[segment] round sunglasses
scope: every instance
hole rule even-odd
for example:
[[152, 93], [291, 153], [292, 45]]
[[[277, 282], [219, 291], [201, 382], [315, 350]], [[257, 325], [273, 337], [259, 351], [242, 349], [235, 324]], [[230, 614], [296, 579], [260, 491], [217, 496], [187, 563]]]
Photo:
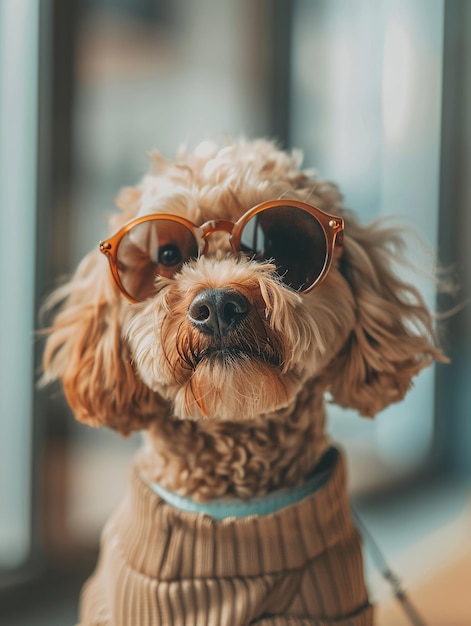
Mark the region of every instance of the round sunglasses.
[[209, 244], [208, 237], [216, 231], [228, 232], [233, 253], [242, 253], [252, 260], [275, 263], [277, 272], [284, 284], [299, 292], [307, 292], [323, 280], [331, 267], [335, 245], [342, 245], [344, 224], [343, 219], [326, 213], [318, 208], [303, 202], [285, 199], [265, 202], [249, 210], [235, 223], [224, 220], [213, 220], [206, 222], [199, 227], [183, 217], [169, 214], [151, 214], [132, 220], [111, 237], [100, 243], [100, 250], [108, 257], [113, 278], [124, 296], [134, 304], [156, 295], [156, 276], [172, 278], [180, 271], [184, 263], [207, 253]]

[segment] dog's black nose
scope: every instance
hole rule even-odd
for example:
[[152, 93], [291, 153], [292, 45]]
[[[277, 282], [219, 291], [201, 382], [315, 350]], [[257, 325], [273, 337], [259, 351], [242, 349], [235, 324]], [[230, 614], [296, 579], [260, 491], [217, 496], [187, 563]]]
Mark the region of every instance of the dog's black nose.
[[188, 317], [193, 325], [201, 331], [207, 334], [223, 336], [236, 327], [247, 315], [250, 309], [250, 304], [246, 297], [240, 293], [234, 290], [219, 288], [205, 289], [195, 297], [188, 310]]

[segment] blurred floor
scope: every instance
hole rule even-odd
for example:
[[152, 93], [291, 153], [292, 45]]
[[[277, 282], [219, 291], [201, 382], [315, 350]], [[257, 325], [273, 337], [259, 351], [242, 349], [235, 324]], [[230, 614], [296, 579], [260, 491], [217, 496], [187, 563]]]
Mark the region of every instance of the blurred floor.
[[[471, 501], [468, 506], [459, 517], [445, 527], [432, 534], [422, 541], [406, 549], [397, 560], [401, 572], [410, 572], [409, 581], [405, 581], [406, 592], [427, 626], [471, 626]], [[377, 611], [377, 626], [411, 626], [402, 608], [396, 600], [390, 598], [380, 601]]]
[[[427, 626], [469, 626], [471, 622], [471, 549], [468, 549], [461, 557], [457, 557], [455, 561], [444, 566], [439, 572], [432, 575], [421, 584], [411, 586], [409, 590], [415, 606], [419, 611]], [[389, 601], [378, 608], [377, 616], [378, 626], [409, 626], [410, 624], [398, 603]]]
[[[63, 570], [49, 572], [36, 585], [12, 592], [12, 597], [8, 598], [6, 602], [12, 608], [2, 607], [0, 613], [0, 625], [5, 626], [74, 626], [77, 622], [77, 612], [79, 593], [84, 580], [88, 574], [78, 573]], [[17, 597], [20, 592], [23, 596], [20, 602]]]

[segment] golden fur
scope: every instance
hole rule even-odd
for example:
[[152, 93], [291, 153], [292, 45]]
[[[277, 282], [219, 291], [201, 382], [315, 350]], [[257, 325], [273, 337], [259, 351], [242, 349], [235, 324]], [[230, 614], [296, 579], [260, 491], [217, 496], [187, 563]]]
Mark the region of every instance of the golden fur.
[[[268, 141], [237, 141], [222, 148], [209, 143], [201, 144], [191, 155], [181, 151], [173, 162], [153, 153], [151, 170], [136, 187], [123, 189], [116, 202], [122, 213], [110, 219], [112, 233], [136, 215], [164, 212], [184, 216], [197, 225], [214, 218], [235, 221], [250, 208], [262, 202], [283, 197], [306, 201], [345, 219], [345, 242], [325, 280], [307, 294], [299, 294], [282, 285], [269, 264], [260, 264], [231, 254], [226, 235], [218, 233], [210, 238], [210, 254], [185, 265], [176, 279], [158, 279], [156, 296], [137, 304], [130, 304], [115, 286], [105, 257], [95, 250], [84, 259], [72, 280], [52, 295], [48, 306], [57, 311], [48, 336], [44, 356], [44, 383], [59, 379], [77, 419], [93, 426], [109, 426], [124, 434], [145, 428], [147, 438], [138, 462], [145, 477], [179, 493], [201, 500], [227, 495], [248, 496], [301, 482], [330, 444], [324, 432], [324, 392], [329, 391], [335, 403], [371, 417], [391, 403], [401, 400], [418, 372], [443, 356], [434, 341], [432, 318], [417, 290], [393, 273], [394, 260], [403, 254], [401, 232], [378, 222], [364, 227], [343, 207], [336, 185], [314, 179], [309, 172], [300, 170], [300, 155], [284, 153]], [[208, 339], [190, 325], [186, 312], [196, 293], [211, 287], [229, 287], [243, 293], [251, 305], [250, 316], [230, 342], [244, 346], [246, 358], [219, 360], [204, 358]]]

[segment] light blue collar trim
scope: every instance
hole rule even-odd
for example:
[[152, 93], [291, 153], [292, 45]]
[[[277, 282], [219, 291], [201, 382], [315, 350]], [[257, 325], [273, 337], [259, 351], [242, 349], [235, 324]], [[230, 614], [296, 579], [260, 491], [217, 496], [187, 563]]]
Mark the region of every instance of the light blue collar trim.
[[157, 483], [150, 483], [151, 489], [167, 503], [173, 507], [182, 511], [207, 515], [216, 520], [221, 520], [231, 517], [242, 518], [254, 515], [262, 516], [271, 514], [287, 506], [295, 504], [316, 491], [326, 483], [331, 473], [331, 468], [319, 473], [317, 473], [300, 486], [293, 488], [286, 488], [271, 492], [263, 496], [248, 499], [234, 498], [218, 498], [211, 501], [201, 503], [167, 490]]

